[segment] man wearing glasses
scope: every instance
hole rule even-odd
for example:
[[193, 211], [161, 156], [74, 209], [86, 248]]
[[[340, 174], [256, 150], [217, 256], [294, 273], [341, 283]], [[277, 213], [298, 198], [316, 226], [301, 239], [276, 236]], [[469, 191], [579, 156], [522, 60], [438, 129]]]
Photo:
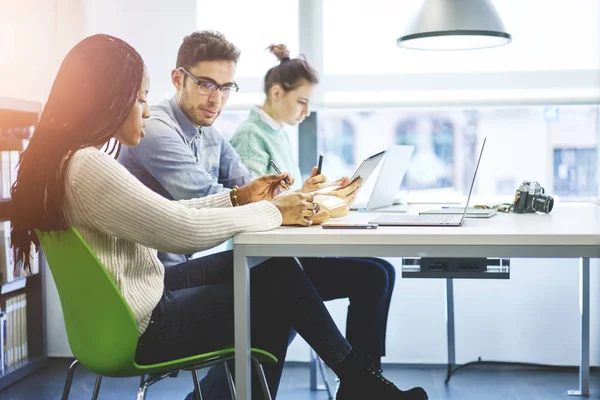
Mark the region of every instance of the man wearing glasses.
[[[216, 32], [199, 31], [185, 37], [179, 49], [175, 68], [170, 75], [177, 92], [172, 98], [150, 107], [150, 117], [144, 130], [144, 137], [136, 147], [123, 146], [117, 160], [150, 189], [167, 198], [177, 200], [205, 197], [236, 185], [241, 187], [251, 182], [253, 177], [231, 145], [212, 126], [227, 102], [231, 93], [239, 90], [234, 80], [235, 71], [241, 52], [222, 35]], [[224, 368], [220, 366], [211, 368], [207, 376], [201, 382], [201, 389], [206, 400], [229, 398], [229, 388]], [[188, 261], [187, 255], [158, 252], [158, 257], [166, 268]], [[194, 399], [193, 391], [187, 398]]]
[[[123, 146], [117, 160], [149, 188], [167, 198], [176, 200], [205, 197], [236, 185], [240, 187], [249, 183], [254, 178], [233, 148], [212, 125], [218, 117], [232, 92], [237, 92], [238, 87], [234, 81], [235, 71], [240, 54], [239, 50], [222, 35], [215, 32], [199, 31], [185, 37], [178, 53], [176, 67], [171, 74], [171, 80], [177, 91], [172, 98], [150, 107], [151, 116], [144, 130], [145, 136], [137, 147]], [[186, 261], [186, 255], [159, 253], [159, 258], [166, 268]]]
[[[235, 185], [244, 186], [254, 178], [233, 148], [212, 126], [227, 102], [231, 93], [239, 90], [234, 81], [236, 65], [240, 55], [239, 50], [219, 33], [200, 31], [185, 37], [178, 53], [176, 67], [170, 75], [176, 90], [174, 97], [150, 108], [151, 118], [147, 120], [144, 138], [137, 147], [122, 147], [118, 160], [147, 187], [166, 198], [180, 200], [202, 197], [220, 192]], [[390, 272], [382, 273], [381, 268], [372, 268], [371, 263], [363, 263], [361, 268], [345, 269], [343, 279], [335, 275], [339, 267], [325, 270], [321, 263], [303, 263], [303, 268], [321, 295], [326, 298], [349, 298], [354, 310], [361, 310], [360, 315], [379, 312], [379, 304], [388, 304], [394, 284], [393, 266]], [[206, 400], [229, 398], [229, 385], [223, 366], [212, 367], [201, 383], [202, 391]], [[376, 329], [355, 319], [355, 326], [366, 326], [355, 330], [358, 341], [377, 347], [384, 339]], [[186, 255], [159, 253], [158, 257], [166, 268], [188, 261]], [[294, 338], [296, 332], [290, 331], [289, 343]], [[187, 400], [194, 400], [193, 392], [188, 395]]]

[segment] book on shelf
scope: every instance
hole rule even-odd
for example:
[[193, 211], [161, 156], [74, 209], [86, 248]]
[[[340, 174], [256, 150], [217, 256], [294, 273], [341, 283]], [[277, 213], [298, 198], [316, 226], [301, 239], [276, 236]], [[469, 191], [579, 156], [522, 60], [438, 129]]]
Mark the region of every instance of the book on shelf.
[[[24, 276], [25, 272], [21, 270], [15, 273], [15, 266], [12, 249], [10, 247], [10, 236], [11, 226], [10, 221], [2, 221], [2, 225], [0, 228], [0, 233], [3, 246], [0, 244], [0, 285], [12, 281], [17, 278]], [[10, 189], [17, 177], [18, 165], [20, 154], [18, 151], [0, 151], [0, 199], [11, 199]], [[35, 251], [35, 247], [32, 245], [30, 264], [31, 266], [31, 274], [35, 274], [39, 273], [39, 254]]]
[[0, 346], [0, 371], [4, 372], [21, 363], [28, 359], [27, 326], [27, 299], [26, 294], [18, 294], [6, 299], [4, 311], [0, 312], [0, 338], [2, 338]]
[[[32, 281], [25, 277], [30, 272], [19, 271], [15, 273], [15, 262], [10, 244], [11, 225], [10, 220], [12, 216], [11, 189], [17, 178], [18, 166], [22, 151], [26, 148], [38, 122], [42, 107], [40, 103], [8, 98], [0, 96], [0, 242], [0, 377], [18, 369], [29, 361], [27, 314], [27, 298], [36, 303], [36, 307], [29, 307], [31, 319], [36, 325], [39, 321], [38, 296], [30, 293], [38, 292], [36, 286], [23, 290]], [[40, 256], [32, 245], [30, 265], [32, 274], [40, 273]], [[6, 382], [0, 379], [0, 387]], [[38, 338], [32, 337], [36, 344]], [[44, 318], [42, 309], [40, 318]]]
[[6, 365], [6, 354], [5, 350], [7, 346], [7, 323], [6, 314], [0, 306], [0, 374], [3, 374], [6, 370], [7, 366]]

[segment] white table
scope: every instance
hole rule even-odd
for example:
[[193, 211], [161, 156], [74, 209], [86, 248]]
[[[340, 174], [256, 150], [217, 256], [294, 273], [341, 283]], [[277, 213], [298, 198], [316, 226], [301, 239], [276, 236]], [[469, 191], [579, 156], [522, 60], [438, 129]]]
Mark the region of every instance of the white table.
[[[234, 287], [236, 379], [237, 398], [242, 400], [249, 399], [250, 387], [249, 268], [268, 257], [301, 256], [400, 257], [508, 257], [531, 258], [577, 258], [581, 260], [580, 280], [581, 344], [579, 375], [579, 388], [569, 392], [573, 395], [589, 396], [589, 342], [590, 258], [600, 258], [600, 208], [592, 204], [575, 204], [563, 203], [556, 205], [551, 214], [501, 214], [489, 219], [467, 219], [462, 227], [380, 227], [374, 230], [325, 230], [318, 226], [308, 228], [284, 227], [266, 232], [240, 234], [234, 237]], [[352, 212], [344, 220], [350, 222], [367, 222], [381, 213], [358, 213]], [[419, 207], [411, 207], [408, 212], [415, 213]]]

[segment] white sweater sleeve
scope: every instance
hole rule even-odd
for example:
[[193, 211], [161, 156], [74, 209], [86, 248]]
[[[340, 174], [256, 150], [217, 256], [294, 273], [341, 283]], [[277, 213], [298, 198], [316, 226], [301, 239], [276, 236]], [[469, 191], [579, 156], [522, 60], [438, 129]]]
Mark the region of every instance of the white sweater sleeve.
[[[177, 200], [176, 202], [187, 207], [192, 208], [198, 209], [205, 208], [219, 208], [232, 207], [231, 199], [230, 194], [230, 190], [222, 190], [224, 191], [215, 194], [200, 198], [189, 199], [185, 200]], [[224, 197], [223, 193], [228, 194]]]
[[75, 210], [81, 210], [80, 215], [76, 216], [82, 223], [107, 234], [165, 252], [182, 253], [192, 253], [212, 247], [241, 232], [268, 230], [278, 227], [283, 220], [279, 211], [271, 202], [264, 201], [240, 207], [231, 207], [230, 196], [227, 191], [202, 199], [207, 206], [213, 206], [222, 208], [196, 208], [166, 199], [147, 188], [116, 161], [109, 156], [99, 151], [85, 149], [76, 152], [71, 161], [67, 173], [67, 192]]

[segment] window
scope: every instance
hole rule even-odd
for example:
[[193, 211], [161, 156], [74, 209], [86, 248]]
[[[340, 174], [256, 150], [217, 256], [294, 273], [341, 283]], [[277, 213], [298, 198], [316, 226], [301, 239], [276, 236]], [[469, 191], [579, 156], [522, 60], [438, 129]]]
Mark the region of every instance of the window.
[[468, 191], [483, 138], [488, 137], [474, 192], [478, 196], [510, 198], [523, 180], [537, 180], [550, 195], [566, 199], [579, 199], [597, 197], [599, 192], [598, 181], [598, 167], [599, 107], [577, 106], [557, 107], [465, 108], [430, 110], [396, 109], [349, 110], [321, 110], [318, 115], [319, 151], [325, 154], [323, 170], [332, 178], [351, 174], [365, 157], [385, 149], [391, 144], [410, 144], [416, 148], [408, 171], [400, 189], [411, 191], [431, 189], [454, 190], [464, 194]]
[[[197, 11], [198, 29], [205, 30], [216, 30], [222, 33], [241, 50], [241, 57], [237, 69], [236, 77], [263, 77], [267, 70], [275, 64], [275, 57], [265, 50], [269, 45], [282, 43], [287, 45], [293, 56], [299, 52], [298, 45], [299, 40], [298, 35], [299, 11], [298, 0], [255, 0], [251, 1], [241, 0], [199, 1], [197, 3]], [[243, 86], [239, 92], [243, 92]]]

